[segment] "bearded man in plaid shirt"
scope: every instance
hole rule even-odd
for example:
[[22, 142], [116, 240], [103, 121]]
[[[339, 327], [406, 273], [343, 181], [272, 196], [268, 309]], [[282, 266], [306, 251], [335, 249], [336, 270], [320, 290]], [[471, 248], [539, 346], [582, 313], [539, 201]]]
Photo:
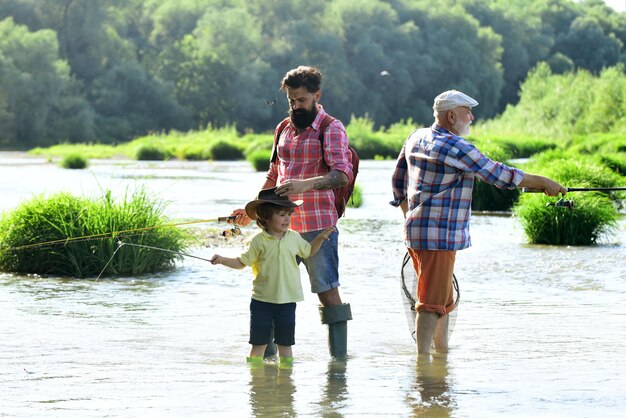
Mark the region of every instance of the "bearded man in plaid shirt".
[[433, 343], [438, 352], [448, 352], [448, 328], [449, 312], [454, 308], [453, 297], [453, 274], [456, 251], [470, 246], [469, 220], [474, 177], [503, 189], [522, 187], [541, 189], [549, 196], [565, 194], [567, 190], [561, 185], [546, 177], [525, 173], [520, 170], [489, 159], [463, 137], [470, 134], [470, 125], [474, 119], [471, 109], [479, 103], [464, 93], [454, 90], [450, 90], [437, 95], [433, 105], [435, 121], [431, 127], [416, 130], [407, 138], [399, 155], [392, 179], [394, 199], [390, 204], [401, 207], [405, 218], [405, 243], [411, 256], [418, 280], [416, 312], [416, 337], [418, 354], [429, 354]]
[[[289, 103], [289, 120], [278, 125], [275, 132], [280, 134], [276, 147], [276, 159], [271, 162], [263, 189], [276, 187], [276, 194], [303, 201], [302, 206], [291, 217], [291, 228], [300, 233], [307, 241], [311, 241], [326, 228], [337, 224], [338, 216], [335, 206], [333, 189], [347, 185], [353, 178], [352, 166], [347, 134], [342, 123], [334, 118], [324, 131], [323, 144], [320, 140], [320, 129], [327, 114], [320, 103], [322, 75], [316, 67], [300, 66], [287, 72], [281, 83], [281, 90], [285, 92]], [[311, 284], [311, 291], [317, 294], [321, 304], [320, 313], [322, 323], [328, 324], [328, 341], [330, 353], [333, 357], [344, 357], [347, 352], [347, 321], [352, 319], [350, 305], [342, 302], [339, 292], [337, 232], [324, 242], [317, 255], [301, 261], [305, 264]], [[232, 213], [237, 216], [235, 223], [246, 225], [249, 221], [244, 211], [238, 209]]]

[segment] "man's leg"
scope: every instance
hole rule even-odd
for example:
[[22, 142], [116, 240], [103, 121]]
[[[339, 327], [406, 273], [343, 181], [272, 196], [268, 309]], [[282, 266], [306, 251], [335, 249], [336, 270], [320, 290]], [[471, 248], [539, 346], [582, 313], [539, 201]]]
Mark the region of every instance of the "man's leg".
[[448, 353], [449, 321], [449, 313], [448, 313], [438, 319], [435, 332], [434, 339], [435, 350], [439, 353]]
[[342, 303], [337, 287], [326, 292], [318, 294], [321, 304], [319, 308], [320, 312], [320, 317], [323, 324], [328, 324], [328, 344], [331, 357], [340, 358], [347, 356], [347, 321], [352, 319], [350, 305]]
[[456, 251], [439, 251], [417, 250], [409, 248], [408, 250], [413, 262], [418, 281], [417, 295], [418, 295], [416, 326], [417, 354], [428, 354], [434, 342], [437, 351], [443, 353], [448, 352], [448, 329], [449, 319], [448, 310], [452, 303], [452, 279]]
[[[347, 353], [347, 321], [352, 319], [350, 305], [342, 302], [339, 292], [338, 267], [338, 238], [339, 230], [330, 236], [329, 240], [325, 241], [316, 255], [304, 261], [311, 284], [311, 291], [317, 294], [320, 301], [319, 313], [322, 323], [328, 325], [328, 341], [330, 354], [334, 357], [345, 357]], [[313, 240], [321, 231], [314, 231], [302, 234], [307, 241]]]
[[439, 314], [432, 312], [422, 311], [417, 313], [416, 320], [416, 328], [417, 350], [418, 354], [429, 354], [433, 341], [439, 318]]

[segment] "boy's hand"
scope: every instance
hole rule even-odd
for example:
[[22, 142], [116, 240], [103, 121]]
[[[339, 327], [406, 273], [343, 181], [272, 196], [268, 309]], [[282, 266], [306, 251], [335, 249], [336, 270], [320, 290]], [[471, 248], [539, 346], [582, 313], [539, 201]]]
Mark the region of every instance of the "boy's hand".
[[334, 232], [336, 232], [337, 231], [335, 227], [333, 226], [331, 226], [322, 231], [320, 234], [323, 238], [324, 240], [328, 240], [330, 235]]
[[220, 264], [220, 260], [221, 256], [216, 254], [211, 258], [210, 262], [214, 265], [219, 264]]

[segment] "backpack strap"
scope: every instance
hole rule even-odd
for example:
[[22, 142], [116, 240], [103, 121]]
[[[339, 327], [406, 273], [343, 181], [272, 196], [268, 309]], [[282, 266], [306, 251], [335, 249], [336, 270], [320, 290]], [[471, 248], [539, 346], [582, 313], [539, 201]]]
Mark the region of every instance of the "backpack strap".
[[324, 159], [324, 137], [325, 131], [330, 124], [334, 121], [335, 121], [335, 118], [327, 114], [326, 114], [320, 125], [319, 133], [319, 139], [321, 143], [322, 147], [322, 158], [327, 166], [329, 166], [328, 165]]
[[274, 140], [271, 157], [270, 162], [275, 162], [277, 158], [277, 148], [279, 139], [282, 132], [290, 121], [289, 117], [286, 118], [282, 120], [276, 131], [274, 136]]

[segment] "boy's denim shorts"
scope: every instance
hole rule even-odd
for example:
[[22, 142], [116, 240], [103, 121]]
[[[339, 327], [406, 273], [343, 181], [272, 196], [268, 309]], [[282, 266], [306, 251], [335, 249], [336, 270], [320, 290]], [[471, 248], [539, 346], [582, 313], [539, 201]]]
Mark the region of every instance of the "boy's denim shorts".
[[250, 309], [250, 337], [249, 344], [256, 345], [264, 345], [269, 343], [272, 327], [274, 325], [274, 342], [279, 345], [286, 346], [291, 346], [295, 344], [295, 321], [296, 303], [277, 304], [259, 301], [251, 298]]
[[[314, 256], [303, 260], [298, 257], [298, 262], [303, 262], [307, 270], [310, 281], [312, 293], [322, 293], [341, 286], [338, 279], [338, 239], [339, 231], [332, 233], [327, 241], [324, 241], [318, 253]], [[322, 231], [313, 231], [301, 233], [304, 239], [310, 242]]]

